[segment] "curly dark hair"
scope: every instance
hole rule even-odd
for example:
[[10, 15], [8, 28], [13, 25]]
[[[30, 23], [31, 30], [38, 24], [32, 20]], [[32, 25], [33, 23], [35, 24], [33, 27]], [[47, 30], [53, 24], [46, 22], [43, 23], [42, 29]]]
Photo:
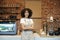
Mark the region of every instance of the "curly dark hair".
[[25, 14], [26, 10], [27, 10], [29, 14], [28, 18], [30, 18], [32, 15], [32, 10], [28, 8], [24, 8], [21, 12], [21, 16], [24, 17], [25, 17]]

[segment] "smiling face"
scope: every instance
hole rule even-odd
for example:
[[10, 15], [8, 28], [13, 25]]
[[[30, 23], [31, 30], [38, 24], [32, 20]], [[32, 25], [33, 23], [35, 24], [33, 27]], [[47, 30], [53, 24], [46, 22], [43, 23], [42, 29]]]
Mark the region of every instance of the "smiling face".
[[26, 8], [22, 10], [21, 13], [22, 18], [31, 18], [32, 14], [32, 10], [28, 8]]
[[25, 14], [25, 18], [28, 18], [29, 14], [29, 13], [26, 9]]

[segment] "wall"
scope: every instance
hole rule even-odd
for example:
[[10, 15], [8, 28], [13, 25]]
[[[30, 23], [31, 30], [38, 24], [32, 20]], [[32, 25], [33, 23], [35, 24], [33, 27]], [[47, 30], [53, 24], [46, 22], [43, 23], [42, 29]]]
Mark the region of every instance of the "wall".
[[[60, 8], [59, 10], [60, 6], [60, 0], [25, 0], [25, 7], [27, 8], [31, 8], [33, 11], [33, 16], [32, 17], [34, 21], [35, 25], [34, 26], [37, 32], [38, 30], [38, 33], [40, 29], [43, 28], [44, 21], [45, 23], [46, 21], [49, 16], [53, 16], [54, 20], [57, 20], [52, 23], [54, 27], [54, 30], [58, 28], [59, 26], [60, 28]], [[47, 24], [50, 25], [50, 24], [51, 23]], [[57, 22], [56, 23], [56, 21], [57, 21]], [[49, 27], [48, 28], [49, 30]]]

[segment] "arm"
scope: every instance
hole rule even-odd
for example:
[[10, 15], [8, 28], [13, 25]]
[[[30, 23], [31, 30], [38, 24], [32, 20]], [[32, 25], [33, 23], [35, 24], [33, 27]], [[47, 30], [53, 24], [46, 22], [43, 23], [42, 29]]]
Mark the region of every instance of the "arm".
[[23, 25], [22, 23], [21, 26], [23, 30], [27, 29], [31, 30], [29, 29], [33, 29], [33, 25], [29, 26], [30, 27], [25, 27], [24, 23]]
[[24, 20], [25, 19], [21, 18], [20, 22], [22, 30], [26, 29], [24, 26]]
[[32, 19], [31, 20], [31, 24], [32, 24], [30, 28], [33, 29], [34, 29], [34, 23]]
[[25, 24], [21, 24], [21, 26], [23, 30], [28, 29], [23, 25]]
[[21, 28], [24, 29], [24, 24], [21, 23]]
[[22, 20], [21, 18], [20, 23], [23, 30], [28, 29], [33, 29], [33, 22], [34, 21], [30, 20], [32, 25], [28, 27], [25, 27], [24, 22], [23, 18]]
[[34, 27], [33, 24], [29, 27], [28, 28], [28, 29], [32, 29], [33, 31]]
[[34, 23], [32, 19], [30, 19], [31, 26], [30, 26], [27, 28], [33, 30], [34, 28]]

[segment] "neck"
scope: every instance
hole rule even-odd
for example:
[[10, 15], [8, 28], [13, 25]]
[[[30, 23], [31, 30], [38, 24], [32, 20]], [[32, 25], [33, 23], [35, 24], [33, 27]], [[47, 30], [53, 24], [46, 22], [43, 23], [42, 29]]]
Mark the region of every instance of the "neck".
[[27, 18], [29, 17], [24, 17]]
[[28, 17], [23, 17], [26, 18]]

